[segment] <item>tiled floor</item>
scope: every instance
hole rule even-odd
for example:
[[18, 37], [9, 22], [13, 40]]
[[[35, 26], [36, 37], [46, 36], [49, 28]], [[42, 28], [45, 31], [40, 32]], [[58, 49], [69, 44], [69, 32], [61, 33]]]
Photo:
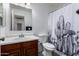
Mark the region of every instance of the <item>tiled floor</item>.
[[[59, 56], [57, 53], [53, 52], [52, 51], [52, 56]], [[42, 56], [44, 55], [40, 52], [39, 54], [38, 52], [38, 56]]]
[[[52, 56], [67, 56], [65, 54], [56, 50], [52, 52]], [[43, 56], [42, 52], [40, 52], [39, 51], [38, 56]]]
[[39, 51], [38, 56], [42, 56], [44, 55], [40, 52]]

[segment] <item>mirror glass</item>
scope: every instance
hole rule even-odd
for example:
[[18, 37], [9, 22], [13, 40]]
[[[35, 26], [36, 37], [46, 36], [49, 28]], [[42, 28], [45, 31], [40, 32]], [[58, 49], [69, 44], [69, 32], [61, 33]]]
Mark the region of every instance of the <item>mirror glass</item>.
[[1, 2], [0, 4], [0, 26], [4, 25], [3, 24], [3, 6]]
[[12, 5], [10, 5], [11, 13], [11, 31], [31, 31], [32, 29], [32, 10], [27, 8], [15, 5], [10, 4]]

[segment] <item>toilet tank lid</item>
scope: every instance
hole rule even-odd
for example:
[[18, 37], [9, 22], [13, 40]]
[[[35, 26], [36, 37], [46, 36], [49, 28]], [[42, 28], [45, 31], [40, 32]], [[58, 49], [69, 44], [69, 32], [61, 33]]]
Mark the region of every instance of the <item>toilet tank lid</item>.
[[45, 33], [42, 33], [38, 34], [38, 36], [47, 36], [49, 35]]

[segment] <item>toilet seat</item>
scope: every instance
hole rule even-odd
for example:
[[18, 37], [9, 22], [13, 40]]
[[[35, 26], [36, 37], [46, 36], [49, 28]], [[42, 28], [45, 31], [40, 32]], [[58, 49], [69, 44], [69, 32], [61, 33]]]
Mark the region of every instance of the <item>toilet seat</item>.
[[56, 48], [55, 47], [53, 44], [49, 43], [43, 43], [44, 48], [48, 50], [52, 51]]

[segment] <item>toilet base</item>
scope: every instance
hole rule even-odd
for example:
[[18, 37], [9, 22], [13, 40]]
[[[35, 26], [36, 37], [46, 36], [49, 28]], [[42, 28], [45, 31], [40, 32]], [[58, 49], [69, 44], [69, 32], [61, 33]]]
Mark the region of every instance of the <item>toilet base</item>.
[[41, 53], [45, 56], [52, 56], [52, 51], [45, 50]]

